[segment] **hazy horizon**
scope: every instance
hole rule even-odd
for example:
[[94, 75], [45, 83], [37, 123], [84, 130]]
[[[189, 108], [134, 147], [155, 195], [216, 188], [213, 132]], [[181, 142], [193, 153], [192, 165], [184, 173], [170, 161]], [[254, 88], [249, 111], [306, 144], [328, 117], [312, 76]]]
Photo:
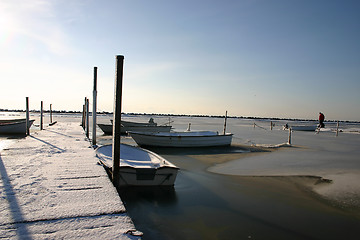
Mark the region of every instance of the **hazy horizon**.
[[[123, 112], [122, 110], [122, 114], [127, 115], [142, 116], [140, 115], [155, 116], [170, 116], [179, 117], [183, 116], [188, 117], [207, 117], [224, 118], [225, 116], [225, 112], [223, 115], [201, 114], [188, 114], [160, 113], [151, 113], [143, 112], [145, 113], [133, 112]], [[282, 120], [305, 121], [318, 121], [317, 118], [285, 118], [275, 117], [245, 116], [231, 115], [227, 115], [228, 118], [233, 118], [256, 119]], [[64, 114], [62, 113], [69, 114], [80, 114], [83, 112], [79, 110], [58, 110], [54, 109], [52, 110], [55, 114], [57, 113]], [[360, 123], [360, 121], [343, 119], [325, 119], [325, 122], [334, 122], [338, 121], [343, 122], [349, 122]], [[11, 112], [9, 113], [17, 112], [24, 113], [27, 111], [24, 109], [0, 109], [0, 112]], [[98, 116], [101, 116], [101, 114], [113, 114], [113, 112], [103, 111], [97, 111]], [[30, 113], [40, 113], [40, 109], [30, 109]], [[51, 111], [49, 109], [43, 110], [45, 114]], [[90, 110], [89, 114], [91, 117], [92, 111]]]

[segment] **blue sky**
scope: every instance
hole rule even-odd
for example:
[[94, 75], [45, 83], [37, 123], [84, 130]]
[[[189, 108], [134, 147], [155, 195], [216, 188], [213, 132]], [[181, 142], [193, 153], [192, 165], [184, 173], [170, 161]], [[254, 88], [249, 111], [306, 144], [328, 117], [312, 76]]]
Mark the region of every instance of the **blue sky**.
[[124, 55], [123, 112], [223, 115], [227, 109], [229, 115], [245, 116], [316, 119], [319, 111], [324, 112], [328, 120], [360, 120], [360, 13], [360, 2], [345, 0], [239, 0], [214, 1], [210, 0], [183, 1], [107, 0], [102, 1], [88, 0], [0, 0], [0, 108], [25, 108], [25, 96], [30, 97], [30, 108], [39, 109], [41, 99], [47, 107], [51, 102], [54, 109], [81, 110], [84, 97], [92, 98], [93, 67], [98, 66], [98, 111], [112, 111], [113, 107], [115, 68], [115, 55]]

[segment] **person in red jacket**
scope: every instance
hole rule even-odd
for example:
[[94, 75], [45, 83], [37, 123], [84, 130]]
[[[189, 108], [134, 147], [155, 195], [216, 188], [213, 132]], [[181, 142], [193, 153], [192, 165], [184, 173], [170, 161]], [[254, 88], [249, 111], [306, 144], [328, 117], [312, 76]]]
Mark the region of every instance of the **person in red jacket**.
[[319, 126], [320, 128], [324, 128], [325, 127], [324, 122], [325, 117], [323, 113], [321, 112], [319, 112]]

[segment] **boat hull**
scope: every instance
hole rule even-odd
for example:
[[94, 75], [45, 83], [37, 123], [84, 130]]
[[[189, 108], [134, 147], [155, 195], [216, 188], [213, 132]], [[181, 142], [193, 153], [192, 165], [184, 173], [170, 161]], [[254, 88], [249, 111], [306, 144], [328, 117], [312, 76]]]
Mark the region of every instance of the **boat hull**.
[[205, 136], [197, 135], [199, 136], [191, 135], [182, 135], [180, 134], [176, 135], [172, 135], [148, 134], [136, 132], [130, 132], [130, 135], [139, 146], [167, 147], [203, 147], [222, 146], [226, 146], [231, 145], [232, 138], [232, 134], [218, 135], [203, 135]]
[[120, 175], [119, 186], [173, 186], [175, 182], [177, 175], [178, 169], [168, 167], [164, 167], [153, 170], [151, 169], [138, 169], [127, 167], [120, 167]]
[[[141, 123], [143, 122], [134, 122], [121, 120], [121, 125], [125, 127], [130, 127], [145, 126], [157, 126], [157, 123], [153, 122]], [[111, 121], [112, 123], [112, 120]]]
[[[120, 172], [119, 186], [173, 186], [175, 182], [179, 168], [174, 165], [162, 157], [148, 150], [132, 146], [125, 144], [121, 144], [120, 149], [120, 163], [119, 174]], [[96, 153], [102, 164], [107, 168], [111, 170], [112, 168], [112, 145], [106, 145], [97, 149]]]
[[[26, 120], [22, 120], [17, 122], [12, 121], [8, 122], [6, 122], [3, 120], [0, 124], [0, 134], [10, 134], [8, 135], [15, 134], [19, 134], [25, 135], [26, 133]], [[29, 129], [33, 123], [36, 120], [30, 120], [29, 123]]]
[[317, 127], [316, 125], [307, 126], [309, 125], [301, 125], [297, 126], [293, 126], [289, 127], [292, 129], [290, 130], [297, 131], [314, 131], [318, 128]]
[[[143, 126], [140, 125], [136, 126], [122, 126], [121, 129], [121, 134], [125, 134], [130, 131], [143, 132], [168, 132], [171, 130], [171, 126], [153, 126], [147, 125], [149, 126]], [[113, 125], [111, 124], [98, 124], [99, 128], [105, 133], [103, 134], [112, 135], [113, 127]]]
[[19, 122], [26, 121], [26, 118], [21, 118], [17, 119], [0, 119], [0, 124], [3, 123]]
[[112, 135], [113, 128], [112, 124], [97, 124], [100, 129], [105, 133], [103, 134]]

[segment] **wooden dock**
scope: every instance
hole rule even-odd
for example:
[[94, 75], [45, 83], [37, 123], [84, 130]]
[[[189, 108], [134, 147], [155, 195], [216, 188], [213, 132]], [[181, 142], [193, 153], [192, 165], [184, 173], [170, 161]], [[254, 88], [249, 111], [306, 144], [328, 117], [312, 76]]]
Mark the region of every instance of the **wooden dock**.
[[13, 239], [141, 239], [141, 233], [136, 230], [132, 221], [127, 214], [124, 205], [102, 166], [98, 164], [98, 160], [93, 149], [78, 123], [65, 123], [56, 124], [19, 140], [0, 152], [0, 238]]

